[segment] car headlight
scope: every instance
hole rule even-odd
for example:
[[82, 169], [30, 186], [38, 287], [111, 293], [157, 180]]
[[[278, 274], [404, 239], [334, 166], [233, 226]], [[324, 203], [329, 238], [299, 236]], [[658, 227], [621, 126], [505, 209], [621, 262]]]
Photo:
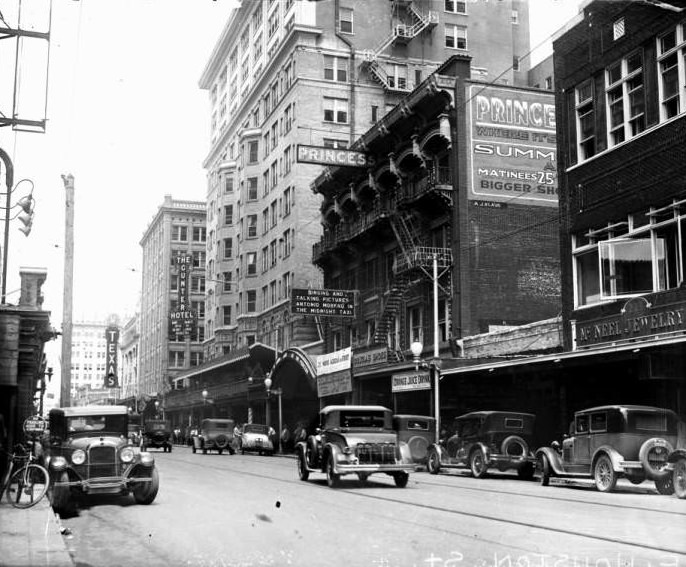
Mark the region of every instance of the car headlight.
[[72, 463], [76, 465], [80, 465], [84, 463], [86, 459], [86, 455], [84, 451], [80, 449], [76, 449], [72, 454], [71, 457]]
[[142, 452], [140, 453], [141, 463], [144, 465], [149, 466], [153, 464], [154, 462], [154, 458], [152, 454], [148, 452]]
[[127, 447], [121, 451], [120, 456], [121, 461], [125, 463], [129, 463], [133, 461], [134, 457], [134, 452], [131, 448]]
[[60, 470], [66, 468], [67, 464], [67, 463], [66, 459], [62, 456], [55, 456], [50, 459], [50, 465], [53, 469]]

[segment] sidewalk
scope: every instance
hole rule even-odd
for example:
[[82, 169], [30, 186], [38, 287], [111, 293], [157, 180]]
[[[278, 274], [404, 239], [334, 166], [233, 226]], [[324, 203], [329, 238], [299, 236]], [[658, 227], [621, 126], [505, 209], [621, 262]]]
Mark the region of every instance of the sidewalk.
[[5, 495], [0, 502], [0, 567], [73, 567], [74, 565], [60, 531], [59, 519], [55, 516], [49, 503], [47, 496], [34, 506], [26, 509], [13, 508], [6, 500]]

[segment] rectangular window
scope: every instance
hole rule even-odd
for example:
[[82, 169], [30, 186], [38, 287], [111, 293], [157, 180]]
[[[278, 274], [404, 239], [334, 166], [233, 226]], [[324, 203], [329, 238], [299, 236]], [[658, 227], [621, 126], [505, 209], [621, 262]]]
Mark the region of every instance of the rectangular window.
[[248, 143], [248, 163], [253, 164], [257, 163], [259, 158], [258, 154], [259, 150], [259, 141], [255, 140]]
[[400, 90], [408, 90], [408, 69], [407, 65], [404, 65], [391, 63], [387, 67], [387, 79], [389, 88]]
[[180, 225], [172, 225], [172, 241], [179, 242], [188, 242], [188, 227]]
[[248, 290], [246, 293], [246, 313], [254, 313], [256, 310], [256, 294], [257, 294], [256, 290]]
[[252, 214], [247, 216], [247, 238], [257, 238], [257, 214]]
[[608, 127], [610, 146], [613, 146], [637, 135], [645, 129], [645, 97], [643, 83], [643, 59], [641, 51], [637, 51], [606, 69], [606, 87]]
[[339, 32], [351, 34], [354, 33], [353, 20], [353, 10], [349, 8], [339, 8]]
[[371, 122], [376, 123], [378, 120], [378, 111], [379, 107], [375, 105], [371, 105]]
[[685, 24], [681, 24], [658, 38], [658, 57], [660, 112], [660, 120], [665, 121], [684, 112], [686, 108], [686, 28]]
[[272, 267], [276, 265], [277, 261], [277, 242], [278, 241], [274, 240], [270, 242], [270, 267]]
[[191, 367], [198, 366], [202, 365], [204, 358], [203, 352], [191, 352], [190, 355], [191, 357], [190, 361], [190, 365]]
[[348, 59], [346, 58], [324, 55], [324, 79], [339, 82], [347, 82], [348, 64]]
[[323, 138], [323, 145], [325, 148], [340, 149], [348, 149], [348, 142], [345, 140], [333, 139], [327, 138]]
[[257, 254], [254, 252], [248, 252], [246, 255], [246, 268], [247, 272], [246, 272], [248, 276], [252, 276], [257, 274]]
[[445, 24], [445, 47], [453, 49], [466, 50], [467, 48], [467, 28], [463, 26], [459, 26], [454, 24]]
[[248, 186], [247, 201], [256, 201], [258, 198], [258, 181], [257, 177], [248, 178]]
[[276, 226], [277, 222], [277, 201], [275, 200], [271, 203], [270, 208], [270, 228], [272, 228]]
[[348, 100], [344, 99], [332, 98], [325, 97], [323, 102], [324, 106], [324, 121], [340, 123], [348, 123]]
[[232, 323], [231, 318], [232, 320], [232, 307], [230, 306], [223, 306], [223, 325], [226, 326], [230, 326]]
[[206, 261], [206, 251], [192, 251], [192, 264], [194, 268], [200, 268], [204, 269]]
[[232, 238], [225, 238], [224, 241], [224, 259], [229, 259], [233, 258]]
[[419, 306], [416, 306], [408, 308], [408, 323], [409, 331], [408, 335], [411, 342], [423, 342], [422, 310]]
[[193, 227], [193, 232], [192, 236], [193, 242], [205, 242], [206, 240], [206, 228], [204, 227]]
[[580, 161], [586, 160], [596, 154], [596, 136], [595, 115], [593, 97], [593, 85], [589, 79], [577, 87], [575, 92], [576, 100], [577, 142], [578, 153]]
[[284, 189], [282, 202], [283, 204], [283, 215], [284, 217], [289, 215], [291, 211], [291, 187]]
[[444, 4], [444, 8], [446, 12], [457, 13], [462, 14], [466, 14], [466, 1], [454, 0], [445, 0]]
[[224, 208], [224, 224], [227, 225], [232, 225], [233, 223], [233, 205], [225, 205]]
[[184, 351], [169, 351], [169, 366], [173, 368], [183, 368], [185, 359], [184, 356]]
[[226, 177], [224, 181], [224, 185], [225, 193], [233, 193], [234, 189], [234, 178], [232, 177]]
[[229, 271], [223, 273], [223, 291], [226, 292], [231, 292], [233, 288], [232, 281], [232, 273]]
[[205, 293], [205, 276], [192, 276], [191, 281], [191, 291], [195, 293]]

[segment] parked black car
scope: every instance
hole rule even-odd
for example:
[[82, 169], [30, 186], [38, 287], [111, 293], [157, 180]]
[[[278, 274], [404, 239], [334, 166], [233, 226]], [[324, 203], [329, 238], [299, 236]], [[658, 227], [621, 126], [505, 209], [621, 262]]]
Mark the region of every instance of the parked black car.
[[68, 513], [72, 510], [76, 495], [107, 494], [132, 494], [138, 504], [150, 504], [155, 500], [159, 486], [159, 479], [153, 456], [131, 444], [128, 438], [128, 421], [127, 408], [123, 406], [78, 406], [52, 409], [49, 414], [50, 437], [44, 460], [50, 472], [51, 482], [49, 493], [54, 510], [59, 513]]
[[427, 468], [430, 473], [437, 474], [443, 468], [469, 468], [475, 478], [480, 478], [485, 476], [489, 468], [495, 468], [501, 471], [512, 469], [516, 470], [520, 478], [529, 480], [533, 478], [535, 469], [535, 458], [531, 448], [533, 441], [535, 418], [533, 414], [517, 412], [491, 411], [476, 411], [457, 417], [452, 426], [452, 435], [430, 446], [428, 451]]
[[681, 499], [686, 499], [686, 449], [677, 449], [670, 454], [668, 458], [669, 468], [672, 472], [672, 482], [675, 495]]
[[157, 448], [162, 448], [164, 452], [172, 452], [171, 433], [171, 427], [168, 420], [148, 419], [145, 423], [143, 430], [142, 450], [146, 450], [152, 447]]

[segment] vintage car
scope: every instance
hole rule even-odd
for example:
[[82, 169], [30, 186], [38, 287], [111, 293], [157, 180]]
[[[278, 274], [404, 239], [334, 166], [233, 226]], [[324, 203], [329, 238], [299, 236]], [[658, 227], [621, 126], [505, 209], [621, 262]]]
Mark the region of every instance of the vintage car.
[[138, 504], [151, 504], [158, 493], [159, 479], [153, 456], [130, 443], [128, 437], [128, 421], [127, 408], [123, 406], [78, 406], [49, 410], [50, 437], [45, 460], [51, 479], [49, 493], [54, 510], [62, 514], [72, 512], [76, 495], [105, 494], [132, 494]]
[[205, 454], [209, 451], [214, 450], [221, 454], [226, 450], [233, 455], [235, 451], [233, 444], [235, 422], [233, 419], [212, 418], [204, 419], [201, 423], [200, 432], [192, 437], [192, 454], [200, 450]]
[[243, 455], [247, 451], [261, 454], [273, 455], [274, 451], [274, 445], [272, 440], [275, 434], [274, 429], [267, 425], [246, 423], [237, 428], [234, 444]]
[[154, 419], [147, 419], [144, 424], [142, 442], [142, 449], [146, 450], [152, 447], [158, 448], [162, 448], [164, 452], [172, 452], [171, 433], [171, 427], [168, 420]]
[[653, 480], [660, 494], [673, 494], [672, 474], [668, 466], [668, 458], [677, 440], [678, 416], [670, 410], [638, 405], [607, 405], [582, 410], [575, 413], [574, 420], [570, 425], [569, 434], [564, 436], [561, 447], [556, 441], [549, 447], [539, 448], [536, 453], [538, 474], [542, 485], [547, 486], [552, 476], [571, 478], [593, 478], [599, 491], [608, 492], [614, 489], [620, 477], [624, 477], [634, 484], [639, 484], [647, 479]]
[[681, 499], [686, 499], [686, 449], [677, 449], [670, 454], [668, 458], [668, 467], [672, 473], [672, 482], [675, 495]]
[[408, 444], [398, 440], [397, 432], [393, 428], [393, 413], [389, 408], [373, 405], [332, 405], [322, 409], [319, 414], [319, 425], [315, 435], [310, 435], [305, 442], [299, 442], [296, 447], [298, 472], [300, 480], [307, 481], [311, 472], [321, 472], [326, 474], [327, 483], [331, 488], [339, 486], [341, 475], [356, 474], [361, 482], [365, 482], [372, 473], [385, 473], [393, 477], [396, 485], [401, 488], [407, 485], [410, 471], [414, 470], [414, 464]]
[[453, 434], [428, 447], [427, 470], [433, 474], [438, 474], [442, 468], [469, 468], [474, 477], [481, 478], [487, 474], [489, 468], [495, 468], [500, 471], [515, 470], [520, 478], [527, 480], [533, 479], [535, 468], [535, 457], [532, 451], [535, 418], [533, 414], [517, 412], [493, 411], [478, 411], [462, 415], [454, 419], [451, 430]]
[[420, 465], [426, 463], [428, 454], [428, 447], [436, 442], [435, 424], [436, 422], [434, 417], [421, 415], [403, 414], [397, 414], [393, 416], [393, 428], [397, 433], [399, 441], [405, 442], [409, 445], [411, 455], [414, 462]]

